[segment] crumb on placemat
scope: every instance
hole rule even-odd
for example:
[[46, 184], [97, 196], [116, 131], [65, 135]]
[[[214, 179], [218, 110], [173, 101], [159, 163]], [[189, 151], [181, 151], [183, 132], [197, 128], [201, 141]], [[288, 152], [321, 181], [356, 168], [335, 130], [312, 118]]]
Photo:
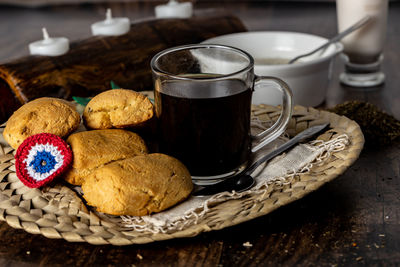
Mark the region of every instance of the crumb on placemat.
[[249, 242], [248, 241], [242, 244], [244, 245], [242, 246], [247, 247], [252, 247], [253, 245]]

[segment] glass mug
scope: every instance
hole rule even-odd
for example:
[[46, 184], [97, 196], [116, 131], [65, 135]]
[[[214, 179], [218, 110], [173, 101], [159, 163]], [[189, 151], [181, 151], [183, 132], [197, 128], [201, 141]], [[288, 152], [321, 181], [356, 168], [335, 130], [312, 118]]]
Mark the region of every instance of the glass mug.
[[[177, 158], [185, 164], [189, 170], [195, 183], [202, 185], [214, 183], [243, 170], [246, 166], [251, 153], [257, 151], [275, 139], [283, 133], [291, 117], [293, 104], [291, 90], [282, 80], [272, 77], [259, 77], [254, 74], [254, 59], [246, 52], [236, 48], [220, 45], [199, 44], [201, 45], [189, 45], [171, 48], [163, 51], [154, 56], [151, 62], [154, 83], [155, 107], [158, 126], [158, 141], [159, 151]], [[256, 136], [250, 135], [251, 105], [253, 88], [271, 86], [283, 92], [282, 103], [282, 112], [276, 123], [266, 130]], [[252, 139], [261, 140], [257, 146], [252, 147]]]
[[383, 83], [385, 79], [385, 74], [381, 71], [381, 67], [383, 60], [383, 52], [385, 43], [386, 35], [388, 8], [388, 0], [336, 0], [337, 12], [338, 30], [342, 31], [354, 23], [366, 16], [370, 16], [370, 21], [361, 28], [345, 37], [341, 41], [344, 46], [344, 50], [342, 54], [342, 58], [345, 64], [345, 70], [340, 76], [340, 80], [343, 84], [354, 87], [374, 87]]

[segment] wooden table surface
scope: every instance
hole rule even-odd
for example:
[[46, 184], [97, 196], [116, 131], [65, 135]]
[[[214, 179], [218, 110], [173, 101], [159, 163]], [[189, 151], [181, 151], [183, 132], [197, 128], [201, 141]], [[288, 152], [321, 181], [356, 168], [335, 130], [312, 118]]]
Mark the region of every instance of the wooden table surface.
[[[53, 240], [11, 228], [5, 222], [0, 222], [0, 266], [66, 265], [91, 266], [107, 265], [130, 266], [244, 266], [311, 265], [315, 266], [400, 265], [400, 145], [395, 143], [387, 147], [364, 149], [359, 159], [343, 175], [302, 199], [281, 208], [266, 216], [226, 229], [202, 234], [193, 238], [178, 239], [143, 245], [135, 245], [123, 247], [97, 246], [81, 243], [69, 243], [64, 240]], [[103, 18], [105, 8], [112, 7], [115, 16], [127, 16], [134, 20], [152, 16], [156, 2], [47, 7], [38, 9], [27, 9], [0, 5], [0, 63], [28, 54], [27, 44], [40, 38], [40, 28], [46, 26], [52, 35], [66, 36], [73, 40], [90, 37], [90, 24]], [[201, 2], [196, 3], [196, 8], [222, 8], [236, 14], [245, 23], [249, 30], [284, 30], [305, 32], [329, 37], [337, 33], [335, 3], [283, 3], [255, 1], [251, 4], [231, 2]], [[385, 85], [371, 90], [358, 90], [342, 87], [337, 80], [342, 67], [340, 60], [336, 60], [332, 81], [328, 89], [326, 101], [323, 107], [330, 107], [348, 100], [361, 100], [373, 103], [400, 119], [400, 89], [398, 75], [400, 60], [399, 45], [400, 37], [400, 3], [391, 3], [383, 69], [387, 77]], [[246, 242], [252, 243], [251, 247], [242, 246]]]

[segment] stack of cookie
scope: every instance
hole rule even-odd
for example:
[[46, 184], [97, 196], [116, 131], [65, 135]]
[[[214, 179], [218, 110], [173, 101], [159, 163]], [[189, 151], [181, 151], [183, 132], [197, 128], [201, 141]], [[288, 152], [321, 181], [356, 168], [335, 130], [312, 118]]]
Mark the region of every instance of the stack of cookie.
[[66, 140], [73, 152], [73, 162], [71, 167], [64, 175], [65, 180], [72, 184], [81, 186], [88, 204], [94, 206], [98, 211], [115, 215], [128, 215], [141, 216], [164, 210], [184, 200], [189, 195], [193, 188], [190, 174], [184, 165], [176, 159], [166, 155], [156, 153], [150, 154], [142, 137], [135, 133], [121, 128], [136, 129], [151, 120], [154, 115], [153, 106], [147, 97], [134, 91], [122, 89], [114, 89], [102, 93], [94, 97], [85, 108], [83, 115], [83, 123], [89, 131], [75, 132], [81, 121], [80, 116], [73, 105], [64, 100], [52, 98], [41, 98], [25, 104], [10, 117], [3, 134], [8, 143], [15, 149], [28, 137], [40, 133], [52, 133]]

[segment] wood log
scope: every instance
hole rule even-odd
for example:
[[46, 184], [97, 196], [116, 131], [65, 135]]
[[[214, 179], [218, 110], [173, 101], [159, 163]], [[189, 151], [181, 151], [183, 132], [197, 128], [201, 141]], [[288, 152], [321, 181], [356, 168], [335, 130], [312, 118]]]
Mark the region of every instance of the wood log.
[[158, 19], [144, 21], [132, 24], [131, 30], [125, 35], [113, 37], [97, 36], [71, 43], [70, 50], [67, 54], [58, 57], [38, 56], [28, 56], [0, 65], [0, 122], [5, 121], [17, 107], [35, 98], [47, 96], [69, 99], [73, 96], [93, 96], [102, 91], [110, 89], [110, 81], [114, 81], [119, 86], [139, 91], [152, 89], [152, 79], [150, 65], [151, 58], [158, 52], [170, 47], [186, 44], [197, 43], [209, 38], [224, 34], [246, 31], [245, 27], [239, 19], [226, 13], [207, 13], [200, 16], [196, 16], [189, 19]]

